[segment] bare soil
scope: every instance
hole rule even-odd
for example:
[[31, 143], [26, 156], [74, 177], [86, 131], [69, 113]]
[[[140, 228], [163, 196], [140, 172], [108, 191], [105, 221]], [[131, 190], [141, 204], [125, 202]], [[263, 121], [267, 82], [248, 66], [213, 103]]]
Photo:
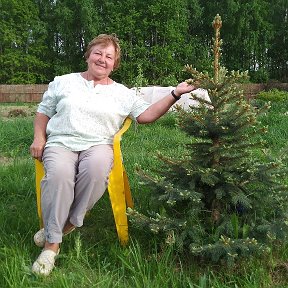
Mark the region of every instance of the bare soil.
[[9, 105], [5, 104], [6, 105], [0, 104], [0, 118], [8, 118], [25, 117], [34, 116], [36, 112], [37, 106], [38, 105], [12, 105], [14, 104]]

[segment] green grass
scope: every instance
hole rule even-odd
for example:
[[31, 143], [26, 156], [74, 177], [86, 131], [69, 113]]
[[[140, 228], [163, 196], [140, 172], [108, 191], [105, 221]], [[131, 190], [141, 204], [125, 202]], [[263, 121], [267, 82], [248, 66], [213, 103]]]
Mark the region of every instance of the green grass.
[[[107, 192], [86, 218], [84, 226], [65, 238], [55, 269], [49, 277], [37, 277], [30, 272], [31, 266], [41, 250], [33, 244], [33, 236], [38, 227], [34, 182], [34, 164], [29, 154], [29, 147], [33, 137], [33, 121], [32, 117], [20, 118], [0, 118], [0, 159], [3, 163], [0, 167], [0, 201], [0, 287], [70, 287], [123, 287], [144, 288], [189, 287], [201, 288], [220, 287], [288, 287], [286, 262], [288, 258], [288, 247], [271, 247], [271, 253], [268, 259], [251, 259], [238, 263], [235, 267], [215, 266], [188, 257], [180, 258], [167, 248], [160, 248], [144, 234], [130, 227], [130, 241], [128, 247], [121, 247], [118, 241], [108, 195]], [[150, 170], [156, 168], [159, 163], [156, 156], [158, 151], [176, 157], [184, 151], [183, 143], [190, 140], [175, 127], [175, 118], [171, 115], [167, 115], [152, 125], [133, 125], [124, 136], [122, 142], [122, 149], [136, 207], [145, 211], [149, 192], [139, 185], [139, 180], [135, 172], [135, 164]], [[269, 130], [265, 137], [275, 156], [287, 144], [288, 110], [288, 103], [279, 102], [272, 106], [269, 112], [261, 117], [262, 123], [269, 125]]]
[[279, 148], [287, 147], [288, 143], [287, 144], [288, 134], [288, 100], [284, 101], [278, 102], [272, 102], [271, 107], [268, 112], [260, 117], [262, 125], [268, 126], [268, 132], [269, 132], [265, 138], [268, 144], [269, 149], [275, 152], [279, 152]]

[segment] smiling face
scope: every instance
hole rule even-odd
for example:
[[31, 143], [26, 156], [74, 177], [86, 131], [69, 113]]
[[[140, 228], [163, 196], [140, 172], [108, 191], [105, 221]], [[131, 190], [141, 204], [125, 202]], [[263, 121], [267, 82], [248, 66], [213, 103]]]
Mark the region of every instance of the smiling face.
[[[87, 63], [88, 64], [88, 68], [83, 77], [88, 80], [92, 80], [103, 83], [108, 83], [110, 73], [118, 68], [120, 64], [121, 52], [119, 40], [115, 34], [101, 34], [96, 37], [88, 44], [87, 49], [84, 55]], [[112, 81], [110, 78], [110, 82]]]
[[95, 79], [104, 79], [108, 77], [113, 70], [114, 69], [116, 54], [114, 46], [111, 44], [107, 46], [102, 46], [104, 45], [97, 44], [92, 47], [90, 53], [89, 57], [86, 60], [86, 61], [88, 65], [88, 70], [87, 70], [89, 77], [90, 77], [94, 80]]

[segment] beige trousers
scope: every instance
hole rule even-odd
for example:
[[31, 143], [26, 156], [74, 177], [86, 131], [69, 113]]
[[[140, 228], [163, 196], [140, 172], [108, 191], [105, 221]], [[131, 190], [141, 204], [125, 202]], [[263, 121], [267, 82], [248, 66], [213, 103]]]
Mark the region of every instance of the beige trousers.
[[62, 231], [67, 221], [77, 227], [82, 226], [85, 215], [103, 195], [107, 187], [109, 175], [113, 164], [113, 149], [112, 145], [98, 145], [81, 152], [74, 152], [61, 147], [48, 147], [44, 150], [43, 159], [45, 175], [41, 183], [41, 203], [46, 239], [49, 243], [62, 243]]

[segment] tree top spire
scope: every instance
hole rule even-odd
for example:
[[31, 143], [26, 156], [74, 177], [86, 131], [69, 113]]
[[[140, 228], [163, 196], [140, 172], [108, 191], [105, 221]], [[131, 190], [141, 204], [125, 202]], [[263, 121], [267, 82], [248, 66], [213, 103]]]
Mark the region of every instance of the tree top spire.
[[214, 43], [213, 47], [214, 59], [213, 63], [214, 65], [214, 81], [216, 85], [219, 81], [219, 74], [220, 66], [219, 62], [220, 54], [221, 43], [220, 36], [220, 28], [222, 27], [222, 23], [221, 16], [218, 14], [217, 14], [214, 19], [212, 23], [215, 33]]

